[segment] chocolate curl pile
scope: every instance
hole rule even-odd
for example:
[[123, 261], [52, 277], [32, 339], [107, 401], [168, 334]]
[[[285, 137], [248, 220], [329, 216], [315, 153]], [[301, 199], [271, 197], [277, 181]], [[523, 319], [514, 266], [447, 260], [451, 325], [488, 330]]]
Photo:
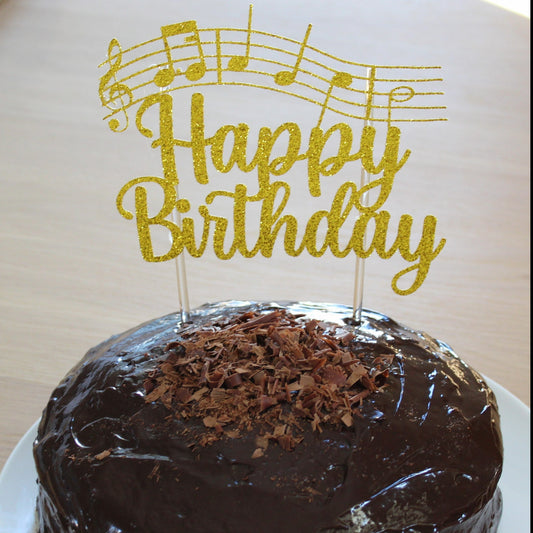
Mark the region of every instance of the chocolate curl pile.
[[271, 440], [286, 450], [292, 450], [302, 439], [303, 424], [309, 423], [314, 431], [321, 431], [324, 425], [352, 427], [354, 416], [361, 416], [358, 408], [368, 395], [384, 388], [394, 354], [380, 354], [370, 357], [356, 340], [352, 332], [340, 326], [312, 320], [304, 320], [283, 310], [276, 310], [266, 314], [248, 312], [234, 317], [228, 321], [188, 331], [165, 347], [166, 357], [144, 382], [146, 402], [161, 402], [180, 419], [200, 418], [208, 430], [201, 436], [200, 444], [205, 446], [223, 437], [238, 438], [244, 432], [250, 431], [259, 423], [261, 427], [254, 456], [261, 456]]

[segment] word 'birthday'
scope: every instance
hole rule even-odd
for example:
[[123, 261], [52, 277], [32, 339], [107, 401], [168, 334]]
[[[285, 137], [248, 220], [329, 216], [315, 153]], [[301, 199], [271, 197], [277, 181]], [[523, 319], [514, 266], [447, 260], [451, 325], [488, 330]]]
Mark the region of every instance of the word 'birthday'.
[[[384, 260], [398, 253], [409, 265], [394, 276], [391, 285], [398, 294], [410, 294], [419, 288], [427, 276], [431, 264], [444, 247], [445, 239], [436, 242], [436, 217], [425, 216], [419, 241], [413, 235], [413, 217], [406, 214], [401, 216], [396, 228], [392, 227], [390, 213], [383, 208], [392, 190], [396, 174], [405, 164], [411, 152], [400, 153], [401, 129], [388, 123], [384, 150], [378, 154], [375, 146], [376, 128], [368, 123], [364, 126], [358, 143], [354, 142], [354, 132], [348, 124], [339, 122], [325, 131], [319, 124], [312, 129], [306, 143], [299, 125], [293, 122], [283, 123], [273, 131], [267, 127], [260, 128], [255, 146], [251, 148], [250, 129], [245, 123], [224, 125], [209, 137], [205, 132], [204, 97], [199, 92], [192, 95], [190, 113], [190, 139], [177, 139], [174, 134], [173, 97], [165, 91], [145, 97], [137, 111], [136, 126], [141, 135], [152, 140], [152, 147], [159, 150], [164, 177], [146, 176], [132, 179], [122, 187], [117, 198], [118, 211], [127, 219], [135, 218], [141, 252], [144, 259], [151, 262], [172, 260], [186, 250], [193, 257], [202, 257], [211, 239], [214, 252], [219, 259], [230, 259], [238, 253], [244, 257], [264, 256], [271, 257], [277, 240], [281, 241], [286, 254], [297, 257], [305, 251], [317, 258], [328, 251], [340, 258], [354, 254], [364, 259], [374, 253]], [[287, 173], [300, 161], [305, 161], [307, 168], [307, 187], [311, 197], [322, 198], [323, 177], [337, 175], [348, 162], [358, 161], [369, 176], [374, 177], [366, 185], [358, 187], [353, 181], [343, 182], [336, 191], [330, 205], [311, 214], [305, 223], [285, 211], [291, 194], [289, 183], [276, 179]], [[176, 147], [189, 149], [195, 180], [201, 186], [209, 183], [208, 161], [217, 172], [224, 174], [235, 168], [244, 173], [256, 173], [258, 185], [251, 190], [244, 184], [237, 184], [233, 190], [217, 190], [207, 193], [204, 204], [197, 206], [200, 223], [187, 214], [194, 210], [189, 200], [178, 197], [176, 186], [179, 182], [175, 151]], [[169, 249], [158, 256], [154, 251], [152, 233], [153, 227], [165, 227], [171, 234]], [[165, 197], [157, 214], [149, 214], [148, 182], [158, 186]], [[217, 216], [210, 207], [220, 198], [229, 199], [234, 206], [230, 217]], [[159, 119], [159, 135], [146, 126], [145, 114], [156, 113]], [[124, 199], [130, 189], [134, 189], [135, 214], [124, 207]], [[248, 208], [259, 205], [260, 221], [252, 222]], [[414, 278], [407, 287], [400, 288], [400, 280], [411, 273]], [[250, 245], [250, 229], [257, 230], [257, 240]], [[369, 205], [363, 200], [371, 190], [375, 199]], [[341, 241], [340, 231], [350, 236]], [[176, 221], [173, 217], [175, 210], [179, 213]], [[326, 229], [324, 236], [320, 228]]]

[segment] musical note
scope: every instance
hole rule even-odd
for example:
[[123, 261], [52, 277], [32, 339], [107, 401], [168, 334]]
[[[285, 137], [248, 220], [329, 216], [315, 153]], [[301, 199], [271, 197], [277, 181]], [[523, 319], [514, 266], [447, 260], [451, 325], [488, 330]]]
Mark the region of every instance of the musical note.
[[309, 23], [304, 39], [301, 44], [299, 53], [295, 64], [292, 70], [288, 71], [281, 71], [275, 74], [274, 79], [277, 85], [287, 86], [293, 83], [299, 70], [300, 64], [302, 60], [305, 48], [311, 31], [312, 25]]
[[[109, 71], [101, 77], [99, 85], [99, 95], [103, 106], [111, 110], [115, 113], [119, 110], [123, 112], [126, 123], [124, 127], [120, 130], [120, 121], [114, 118], [109, 121], [109, 126], [111, 130], [117, 132], [126, 130], [128, 126], [129, 121], [126, 109], [132, 102], [132, 92], [126, 84], [117, 82], [116, 73], [121, 69], [122, 57], [122, 49], [117, 39], [112, 39], [108, 48], [108, 57]], [[111, 105], [117, 102], [117, 98], [121, 102], [118, 108]], [[127, 101], [124, 100], [124, 96], [128, 97]], [[114, 52], [115, 48], [119, 51]], [[113, 83], [109, 83], [113, 80]]]
[[186, 22], [163, 26], [161, 30], [164, 46], [167, 58], [167, 67], [158, 71], [153, 80], [158, 87], [165, 87], [171, 84], [176, 76], [183, 74], [180, 70], [174, 68], [173, 60], [169, 38], [186, 34], [191, 34], [185, 37], [185, 44], [179, 46], [180, 48], [188, 45], [188, 43], [195, 43], [198, 48], [198, 52], [199, 62], [189, 65], [185, 72], [186, 78], [191, 81], [197, 81], [203, 77], [206, 71], [205, 60], [196, 23], [196, 21], [188, 21]]
[[333, 87], [335, 87], [347, 89], [351, 84], [354, 78], [349, 73], [345, 72], [337, 72], [332, 78], [326, 94], [326, 97], [323, 103], [321, 113], [317, 125], [318, 128], [321, 124], [322, 120], [330, 98]]
[[249, 62], [250, 54], [251, 34], [252, 14], [252, 10], [253, 6], [251, 4], [249, 7], [248, 24], [247, 32], [246, 51], [244, 56], [235, 56], [230, 59], [228, 63], [228, 69], [232, 71], [239, 72], [244, 71], [247, 67]]
[[387, 123], [390, 125], [392, 121], [392, 102], [404, 102], [409, 100], [414, 97], [415, 91], [411, 87], [407, 86], [398, 86], [390, 91], [388, 97], [388, 110]]
[[217, 28], [215, 32], [216, 46], [217, 68], [216, 67], [217, 75], [217, 83], [222, 85], [222, 71], [223, 73], [222, 64], [221, 35], [221, 30]]
[[367, 73], [366, 78], [367, 82], [365, 91], [366, 97], [366, 101], [365, 105], [366, 109], [365, 118], [365, 123], [368, 123], [372, 116], [374, 91], [376, 76], [376, 67], [374, 66], [372, 67], [367, 67]]

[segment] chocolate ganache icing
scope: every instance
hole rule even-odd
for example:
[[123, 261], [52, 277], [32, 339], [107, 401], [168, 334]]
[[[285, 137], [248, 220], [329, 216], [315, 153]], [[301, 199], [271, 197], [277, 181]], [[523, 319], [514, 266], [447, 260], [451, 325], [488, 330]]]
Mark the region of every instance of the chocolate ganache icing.
[[361, 324], [352, 326], [352, 309], [341, 305], [301, 303], [259, 303], [233, 301], [206, 305], [193, 311], [188, 322], [180, 323], [175, 313], [146, 323], [92, 348], [55, 390], [43, 414], [34, 448], [39, 487], [37, 509], [39, 533], [152, 533], [186, 532], [191, 533], [310, 533], [342, 531], [353, 533], [407, 532], [496, 533], [501, 513], [501, 495], [497, 485], [502, 466], [503, 452], [495, 397], [481, 377], [441, 342], [400, 325], [384, 315], [364, 309]]

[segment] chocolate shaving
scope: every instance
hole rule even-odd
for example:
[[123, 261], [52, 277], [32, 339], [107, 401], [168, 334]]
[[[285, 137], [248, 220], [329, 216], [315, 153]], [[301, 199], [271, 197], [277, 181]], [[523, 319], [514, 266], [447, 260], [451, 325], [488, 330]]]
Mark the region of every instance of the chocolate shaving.
[[266, 313], [248, 312], [232, 318], [225, 323], [190, 328], [165, 347], [166, 358], [149, 374], [144, 383], [146, 402], [161, 402], [180, 419], [200, 419], [206, 431], [199, 439], [202, 446], [206, 446], [223, 437], [236, 438], [255, 427], [263, 428], [253, 457], [262, 457], [269, 441], [274, 441], [285, 450], [293, 450], [300, 440], [304, 420], [318, 433], [327, 425], [349, 427], [353, 426], [353, 416], [361, 416], [358, 408], [366, 397], [384, 388], [394, 356], [390, 354], [376, 354], [373, 358], [358, 346], [354, 334], [338, 325], [298, 318], [282, 309]]
[[95, 454], [95, 459], [96, 459], [100, 461], [106, 458], [111, 455], [111, 450], [105, 450], [100, 453], [96, 455]]

